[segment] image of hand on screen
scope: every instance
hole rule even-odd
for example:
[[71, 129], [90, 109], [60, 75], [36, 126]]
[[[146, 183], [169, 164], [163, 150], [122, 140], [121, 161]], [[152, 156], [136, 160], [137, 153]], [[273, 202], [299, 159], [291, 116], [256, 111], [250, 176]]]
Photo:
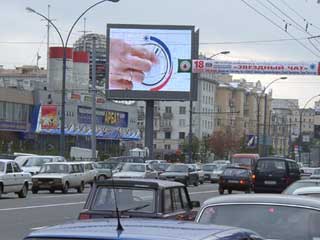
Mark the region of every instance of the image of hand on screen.
[[109, 89], [131, 90], [133, 87], [133, 82], [142, 83], [145, 77], [145, 73], [150, 71], [153, 65], [157, 64], [157, 58], [155, 53], [143, 47], [135, 45], [131, 45], [120, 39], [110, 39], [109, 62]]

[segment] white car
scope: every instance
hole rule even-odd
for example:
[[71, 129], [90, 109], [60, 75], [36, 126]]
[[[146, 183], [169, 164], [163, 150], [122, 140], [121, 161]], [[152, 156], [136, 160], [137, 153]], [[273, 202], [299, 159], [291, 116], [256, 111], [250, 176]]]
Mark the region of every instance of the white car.
[[205, 173], [206, 180], [208, 180], [212, 183], [214, 183], [218, 182], [219, 179], [221, 174], [222, 174], [225, 169], [225, 168], [229, 166], [228, 164], [205, 164], [207, 165], [203, 165], [204, 175]]
[[98, 170], [96, 169], [95, 162], [92, 162], [89, 161], [85, 162], [76, 162], [79, 163], [82, 165], [84, 172], [84, 176], [85, 182], [87, 185], [87, 183], [92, 185], [97, 179], [98, 175]]
[[76, 162], [54, 162], [52, 163], [47, 163], [42, 166], [40, 170], [39, 174], [32, 176], [32, 193], [36, 194], [40, 190], [49, 190], [51, 194], [60, 189], [63, 193], [67, 194], [70, 188], [74, 188], [79, 192], [77, 193], [82, 193], [84, 189], [85, 185], [85, 181], [84, 177], [83, 168], [81, 164]]
[[28, 173], [23, 172], [17, 163], [13, 160], [6, 160], [0, 159], [0, 199], [2, 194], [7, 193], [13, 192], [17, 194], [18, 194], [19, 198], [24, 198], [27, 196], [29, 187], [32, 185], [31, 179], [31, 175]]
[[204, 178], [205, 180], [204, 173], [204, 172], [201, 167], [197, 164], [187, 164], [192, 167], [193, 167], [193, 168], [197, 173], [199, 178], [197, 179], [199, 179], [199, 183], [202, 184], [204, 183]]
[[35, 156], [29, 156], [24, 162], [21, 166], [24, 172], [28, 172], [32, 175], [38, 174], [40, 170], [40, 169], [45, 163], [56, 162], [64, 162], [66, 161], [64, 157], [58, 156], [51, 156], [37, 155]]
[[118, 178], [153, 178], [153, 179], [157, 178], [157, 172], [151, 169], [148, 165], [149, 164], [141, 163], [125, 163], [122, 168], [120, 172], [114, 174], [113, 177]]

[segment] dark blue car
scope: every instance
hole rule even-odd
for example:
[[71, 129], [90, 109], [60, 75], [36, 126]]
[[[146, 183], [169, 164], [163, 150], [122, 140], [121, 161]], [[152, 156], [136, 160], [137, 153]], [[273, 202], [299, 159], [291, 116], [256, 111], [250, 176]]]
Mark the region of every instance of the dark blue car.
[[121, 223], [123, 227], [123, 231], [117, 231], [117, 219], [93, 219], [95, 220], [76, 221], [69, 223], [55, 226], [30, 233], [24, 240], [84, 240], [82, 239], [91, 240], [119, 240], [117, 239], [127, 240], [208, 240], [261, 240], [262, 238], [252, 231], [239, 228], [223, 226], [198, 224], [193, 222], [169, 220], [147, 219], [121, 219]]

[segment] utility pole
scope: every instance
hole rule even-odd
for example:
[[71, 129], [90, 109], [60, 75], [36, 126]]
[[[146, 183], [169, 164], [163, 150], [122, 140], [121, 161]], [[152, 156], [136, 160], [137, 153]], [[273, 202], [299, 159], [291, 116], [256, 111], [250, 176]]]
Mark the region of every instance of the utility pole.
[[260, 99], [261, 101], [260, 96], [258, 93], [256, 97], [257, 103], [257, 122], [256, 131], [257, 149], [257, 153], [260, 154], [259, 143], [260, 139], [259, 141], [260, 129]]
[[265, 158], [268, 154], [267, 152], [266, 139], [266, 133], [267, 117], [267, 109], [268, 99], [268, 95], [266, 94], [264, 94], [264, 118], [263, 135], [263, 155]]
[[92, 135], [91, 140], [92, 158], [95, 159], [96, 159], [96, 37], [93, 37], [92, 54], [92, 118]]
[[[193, 140], [192, 135], [193, 135], [192, 130], [193, 117], [192, 112], [193, 114], [193, 101], [191, 100], [189, 102], [189, 109], [190, 107], [189, 116], [189, 136], [188, 140], [189, 146], [188, 152], [189, 158], [189, 163], [192, 163], [193, 159], [192, 158], [192, 141], [193, 143], [192, 138]], [[189, 98], [191, 99], [191, 97]]]
[[[50, 43], [50, 23], [48, 20], [47, 25], [47, 85], [49, 82], [49, 67], [50, 51], [50, 45], [49, 47]], [[52, 6], [48, 5], [48, 12], [47, 16], [49, 20], [50, 18], [50, 7]]]

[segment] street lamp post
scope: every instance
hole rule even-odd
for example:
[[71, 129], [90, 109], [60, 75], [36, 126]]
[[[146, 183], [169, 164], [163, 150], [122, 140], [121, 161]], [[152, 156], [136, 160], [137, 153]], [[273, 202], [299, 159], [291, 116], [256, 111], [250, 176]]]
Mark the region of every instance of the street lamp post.
[[[192, 163], [192, 139], [193, 141], [192, 134], [192, 129], [193, 115], [192, 117], [193, 111], [193, 102], [194, 101], [190, 100], [189, 105], [190, 110], [189, 111], [189, 133], [188, 140], [189, 150], [188, 148], [189, 163]], [[230, 53], [230, 51], [222, 51], [220, 52], [212, 55], [207, 59], [211, 59], [216, 56], [221, 55], [226, 55]]]
[[302, 134], [302, 117], [304, 110], [305, 112], [306, 107], [314, 98], [319, 97], [320, 97], [320, 94], [318, 94], [314, 96], [309, 99], [308, 100], [305, 104], [303, 108], [299, 111], [299, 116], [300, 114], [299, 119], [299, 149], [298, 147], [299, 155], [299, 162], [301, 162], [301, 151], [303, 139]]
[[[65, 43], [60, 32], [56, 25], [47, 17], [44, 15], [29, 7], [25, 9], [30, 12], [40, 16], [46, 20], [52, 25], [58, 34], [63, 48], [63, 55], [62, 76], [62, 85], [61, 104], [61, 122], [60, 127], [61, 131], [60, 136], [60, 147], [59, 151], [61, 156], [64, 156], [65, 150], [65, 105], [66, 75], [66, 55], [68, 43], [70, 37], [73, 30], [75, 26], [82, 17], [90, 10], [96, 6], [107, 1], [112, 2], [119, 2], [119, 0], [102, 0], [87, 8], [76, 20], [71, 27], [68, 33]], [[95, 101], [95, 99], [92, 100]]]
[[275, 79], [272, 81], [265, 87], [264, 88], [261, 94], [257, 94], [257, 117], [257, 153], [260, 153], [259, 145], [260, 125], [260, 111], [261, 97], [264, 96], [264, 119], [263, 138], [263, 155], [265, 156], [267, 155], [266, 150], [266, 124], [267, 120], [266, 116], [267, 112], [267, 96], [265, 93], [266, 89], [272, 85], [274, 83], [280, 80], [284, 80], [288, 78], [286, 77], [282, 77]]

